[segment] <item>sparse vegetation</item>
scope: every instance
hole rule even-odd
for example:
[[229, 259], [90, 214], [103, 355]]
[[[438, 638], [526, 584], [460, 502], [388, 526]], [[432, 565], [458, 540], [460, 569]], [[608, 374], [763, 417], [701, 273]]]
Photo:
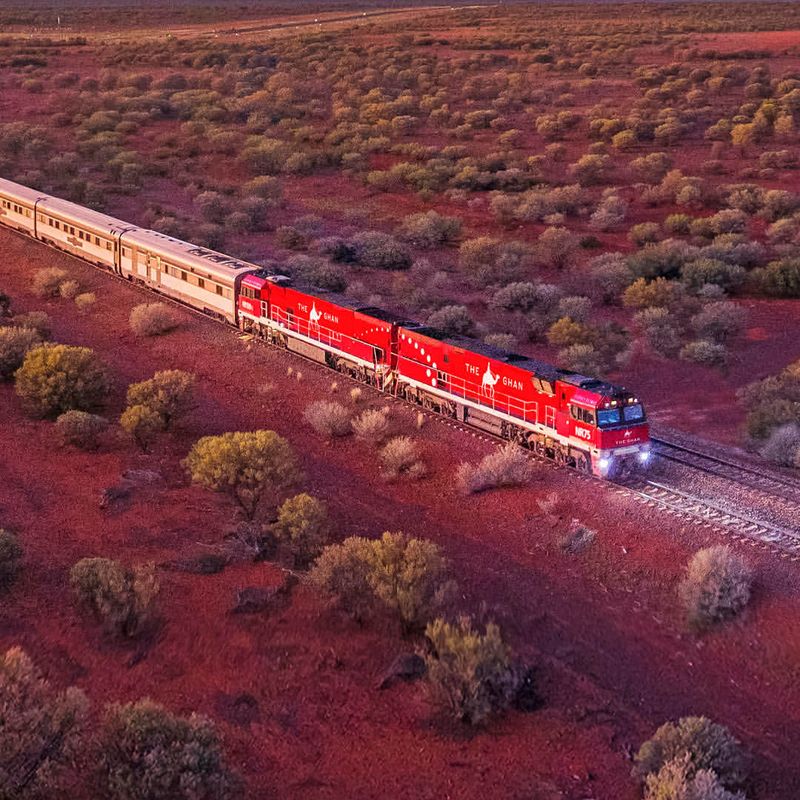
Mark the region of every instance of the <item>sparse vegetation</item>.
[[36, 331], [25, 327], [12, 327], [0, 327], [0, 379], [5, 380], [11, 379], [22, 364], [26, 355], [30, 350], [41, 342], [39, 335]]
[[420, 456], [419, 449], [414, 440], [407, 436], [397, 436], [388, 440], [379, 452], [385, 476], [390, 479], [395, 479], [404, 476], [414, 479], [422, 478], [426, 471], [425, 465]]
[[367, 409], [352, 420], [352, 427], [356, 437], [367, 442], [373, 446], [377, 446], [383, 442], [387, 437], [389, 433], [389, 422], [388, 415], [381, 409]]
[[47, 268], [38, 271], [34, 274], [31, 287], [35, 294], [41, 298], [48, 298], [57, 297], [60, 291], [60, 287], [67, 279], [67, 272], [59, 268]]

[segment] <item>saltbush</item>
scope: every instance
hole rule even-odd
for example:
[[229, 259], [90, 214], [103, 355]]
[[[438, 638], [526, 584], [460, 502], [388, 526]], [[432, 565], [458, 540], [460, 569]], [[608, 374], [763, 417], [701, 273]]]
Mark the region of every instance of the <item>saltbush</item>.
[[732, 618], [739, 614], [749, 602], [753, 578], [752, 571], [745, 561], [722, 544], [697, 551], [689, 562], [686, 575], [679, 586], [679, 594], [684, 605], [689, 622], [695, 627], [703, 627]]
[[62, 442], [66, 445], [71, 445], [83, 450], [95, 450], [99, 445], [100, 438], [108, 427], [108, 422], [104, 417], [82, 411], [72, 410], [60, 415], [56, 420], [55, 427]]
[[292, 555], [297, 566], [305, 566], [319, 555], [329, 538], [329, 530], [327, 510], [323, 502], [305, 492], [285, 500], [278, 510], [278, 517], [272, 528], [272, 532], [278, 542], [285, 546]]
[[470, 494], [480, 492], [492, 488], [522, 485], [528, 482], [533, 474], [533, 467], [530, 460], [522, 448], [512, 443], [508, 443], [501, 448], [486, 456], [476, 465], [464, 463], [458, 468], [457, 479], [463, 492]]
[[352, 433], [351, 411], [341, 404], [335, 401], [319, 400], [311, 403], [304, 411], [304, 418], [314, 429], [317, 433], [329, 439], [346, 436]]
[[91, 349], [64, 345], [44, 344], [29, 350], [20, 368], [16, 373], [16, 390], [29, 414], [41, 417], [55, 417], [69, 410], [79, 410], [90, 411], [103, 403], [110, 389], [110, 381], [107, 373]]
[[34, 347], [40, 343], [40, 338], [36, 331], [29, 328], [7, 326], [9, 327], [0, 327], [0, 380], [10, 380], [21, 366], [27, 353]]
[[129, 320], [130, 327], [134, 334], [145, 337], [162, 335], [175, 329], [179, 323], [176, 315], [170, 307], [163, 303], [140, 304], [132, 309]]
[[135, 637], [153, 617], [159, 586], [153, 564], [128, 568], [113, 560], [102, 558], [86, 558], [77, 562], [70, 571], [70, 582], [78, 602], [93, 614], [96, 618], [109, 632], [125, 637]]

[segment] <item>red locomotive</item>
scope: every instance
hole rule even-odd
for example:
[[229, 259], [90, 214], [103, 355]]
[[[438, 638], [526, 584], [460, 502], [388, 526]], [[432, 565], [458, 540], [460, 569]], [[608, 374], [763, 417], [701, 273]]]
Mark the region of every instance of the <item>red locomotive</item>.
[[461, 337], [451, 337], [377, 308], [366, 307], [341, 296], [295, 287], [287, 277], [269, 275], [255, 265], [152, 231], [146, 230], [0, 178], [0, 223], [218, 318], [385, 391], [527, 447], [555, 460], [604, 477], [646, 464], [650, 451], [648, 429], [641, 401], [622, 388]]
[[444, 337], [440, 332], [372, 307], [364, 307], [340, 296], [294, 287], [286, 277], [261, 273], [248, 274], [242, 281], [239, 297], [240, 326], [287, 348], [417, 404], [532, 449], [557, 461], [607, 478], [648, 462], [650, 451], [648, 427], [641, 402], [625, 389], [463, 337]]

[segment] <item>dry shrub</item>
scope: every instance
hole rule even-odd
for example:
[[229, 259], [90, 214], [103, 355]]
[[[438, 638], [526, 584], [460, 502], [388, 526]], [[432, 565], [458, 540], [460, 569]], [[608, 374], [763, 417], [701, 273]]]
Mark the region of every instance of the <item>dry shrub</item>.
[[800, 467], [800, 424], [791, 423], [775, 428], [771, 433], [760, 451], [762, 456], [769, 461], [782, 466], [793, 466]]
[[51, 323], [49, 315], [45, 312], [41, 311], [31, 311], [24, 314], [15, 315], [10, 321], [10, 325], [19, 328], [27, 328], [36, 331], [41, 340], [46, 340], [50, 338], [51, 334]]
[[697, 551], [689, 563], [685, 577], [679, 586], [679, 594], [684, 604], [689, 622], [694, 626], [701, 628], [736, 616], [744, 609], [750, 599], [752, 580], [752, 571], [746, 562], [724, 545], [717, 545]]
[[97, 300], [95, 293], [88, 292], [86, 293], [81, 293], [75, 297], [75, 305], [80, 313], [87, 313], [93, 308]]
[[524, 451], [517, 445], [510, 443], [483, 458], [479, 464], [475, 465], [463, 462], [458, 469], [457, 478], [463, 492], [468, 494], [480, 492], [486, 489], [521, 485], [527, 483], [533, 475], [533, 466]]
[[687, 754], [664, 764], [659, 771], [646, 777], [644, 796], [644, 800], [745, 800], [745, 794], [728, 791], [722, 784], [714, 771], [705, 769], [696, 771], [692, 769], [691, 760]]
[[748, 760], [739, 743], [725, 726], [715, 723], [704, 717], [682, 717], [677, 723], [669, 722], [661, 726], [650, 739], [643, 743], [635, 757], [633, 776], [643, 782], [650, 776], [658, 774], [667, 763], [685, 760], [685, 777], [690, 780], [700, 771], [707, 770], [714, 773], [722, 785], [728, 788], [735, 788], [742, 784], [748, 773]]
[[566, 534], [560, 541], [560, 549], [566, 553], [573, 554], [580, 553], [587, 549], [596, 540], [597, 532], [577, 520], [573, 520]]
[[66, 797], [72, 795], [74, 779], [70, 772], [86, 746], [85, 729], [89, 703], [82, 691], [72, 687], [61, 693], [56, 693], [25, 652], [18, 648], [13, 648], [0, 655], [0, 706], [3, 710], [0, 743], [0, 796], [6, 800], [36, 800], [40, 798]]
[[329, 439], [346, 436], [352, 433], [351, 416], [351, 411], [338, 402], [320, 400], [311, 403], [305, 410], [304, 417], [317, 433]]
[[420, 458], [419, 450], [415, 442], [409, 436], [397, 436], [390, 439], [381, 449], [380, 456], [386, 475], [390, 480], [402, 476], [406, 476], [415, 479], [425, 476], [425, 464]]
[[132, 309], [129, 320], [130, 327], [134, 334], [141, 336], [158, 336], [173, 330], [178, 326], [179, 322], [176, 315], [170, 307], [162, 303], [140, 304]]
[[446, 711], [457, 720], [478, 726], [493, 714], [504, 710], [512, 704], [519, 685], [518, 671], [512, 666], [510, 650], [503, 640], [498, 626], [492, 623], [487, 624], [484, 633], [475, 630], [469, 617], [461, 617], [453, 625], [439, 618], [429, 624], [425, 632], [432, 648], [425, 656], [429, 691], [433, 703]]
[[175, 716], [147, 698], [134, 703], [110, 706], [103, 721], [99, 739], [99, 775], [103, 787], [102, 796], [114, 800], [228, 800], [241, 796], [239, 778], [227, 768], [220, 738], [212, 722], [204, 717], [194, 714], [187, 717]]
[[73, 410], [60, 415], [57, 419], [55, 425], [57, 432], [64, 444], [71, 445], [83, 450], [95, 450], [99, 445], [100, 436], [108, 429], [108, 422], [104, 417], [82, 411]]
[[196, 381], [196, 375], [180, 370], [163, 370], [155, 373], [151, 379], [132, 384], [128, 387], [126, 399], [128, 407], [142, 405], [154, 410], [161, 419], [163, 430], [169, 430], [173, 423], [182, 421], [194, 407], [194, 388]]
[[13, 581], [19, 572], [23, 555], [23, 551], [16, 536], [10, 532], [0, 528], [0, 587], [6, 587]]
[[350, 398], [353, 403], [357, 403], [361, 400], [363, 393], [362, 389], [358, 387], [355, 387], [350, 390]]
[[387, 414], [378, 409], [366, 409], [352, 421], [352, 427], [356, 437], [369, 443], [376, 446], [385, 440], [389, 432], [389, 422]]
[[159, 587], [153, 564], [128, 568], [113, 560], [101, 558], [86, 558], [77, 562], [70, 571], [70, 583], [79, 603], [88, 609], [109, 632], [126, 637], [136, 636], [152, 618]]
[[60, 286], [67, 278], [67, 272], [59, 268], [45, 268], [37, 271], [34, 275], [31, 284], [32, 290], [38, 297], [45, 298], [55, 297], [59, 295]]
[[29, 328], [5, 327], [0, 327], [0, 380], [10, 380], [21, 366], [27, 353], [34, 347], [40, 343], [40, 338], [36, 331]]
[[76, 280], [66, 280], [59, 285], [58, 290], [61, 297], [65, 299], [73, 299], [80, 293], [80, 283]]

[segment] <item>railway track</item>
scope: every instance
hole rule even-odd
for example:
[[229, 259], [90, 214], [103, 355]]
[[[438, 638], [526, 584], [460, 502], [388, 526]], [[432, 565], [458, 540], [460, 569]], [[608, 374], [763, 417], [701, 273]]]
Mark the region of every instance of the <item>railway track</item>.
[[655, 446], [655, 452], [658, 458], [685, 465], [727, 480], [734, 481], [750, 488], [769, 493], [772, 497], [781, 497], [792, 503], [798, 504], [798, 512], [800, 512], [800, 480], [785, 476], [753, 466], [727, 459], [680, 444], [652, 436], [651, 440]]

